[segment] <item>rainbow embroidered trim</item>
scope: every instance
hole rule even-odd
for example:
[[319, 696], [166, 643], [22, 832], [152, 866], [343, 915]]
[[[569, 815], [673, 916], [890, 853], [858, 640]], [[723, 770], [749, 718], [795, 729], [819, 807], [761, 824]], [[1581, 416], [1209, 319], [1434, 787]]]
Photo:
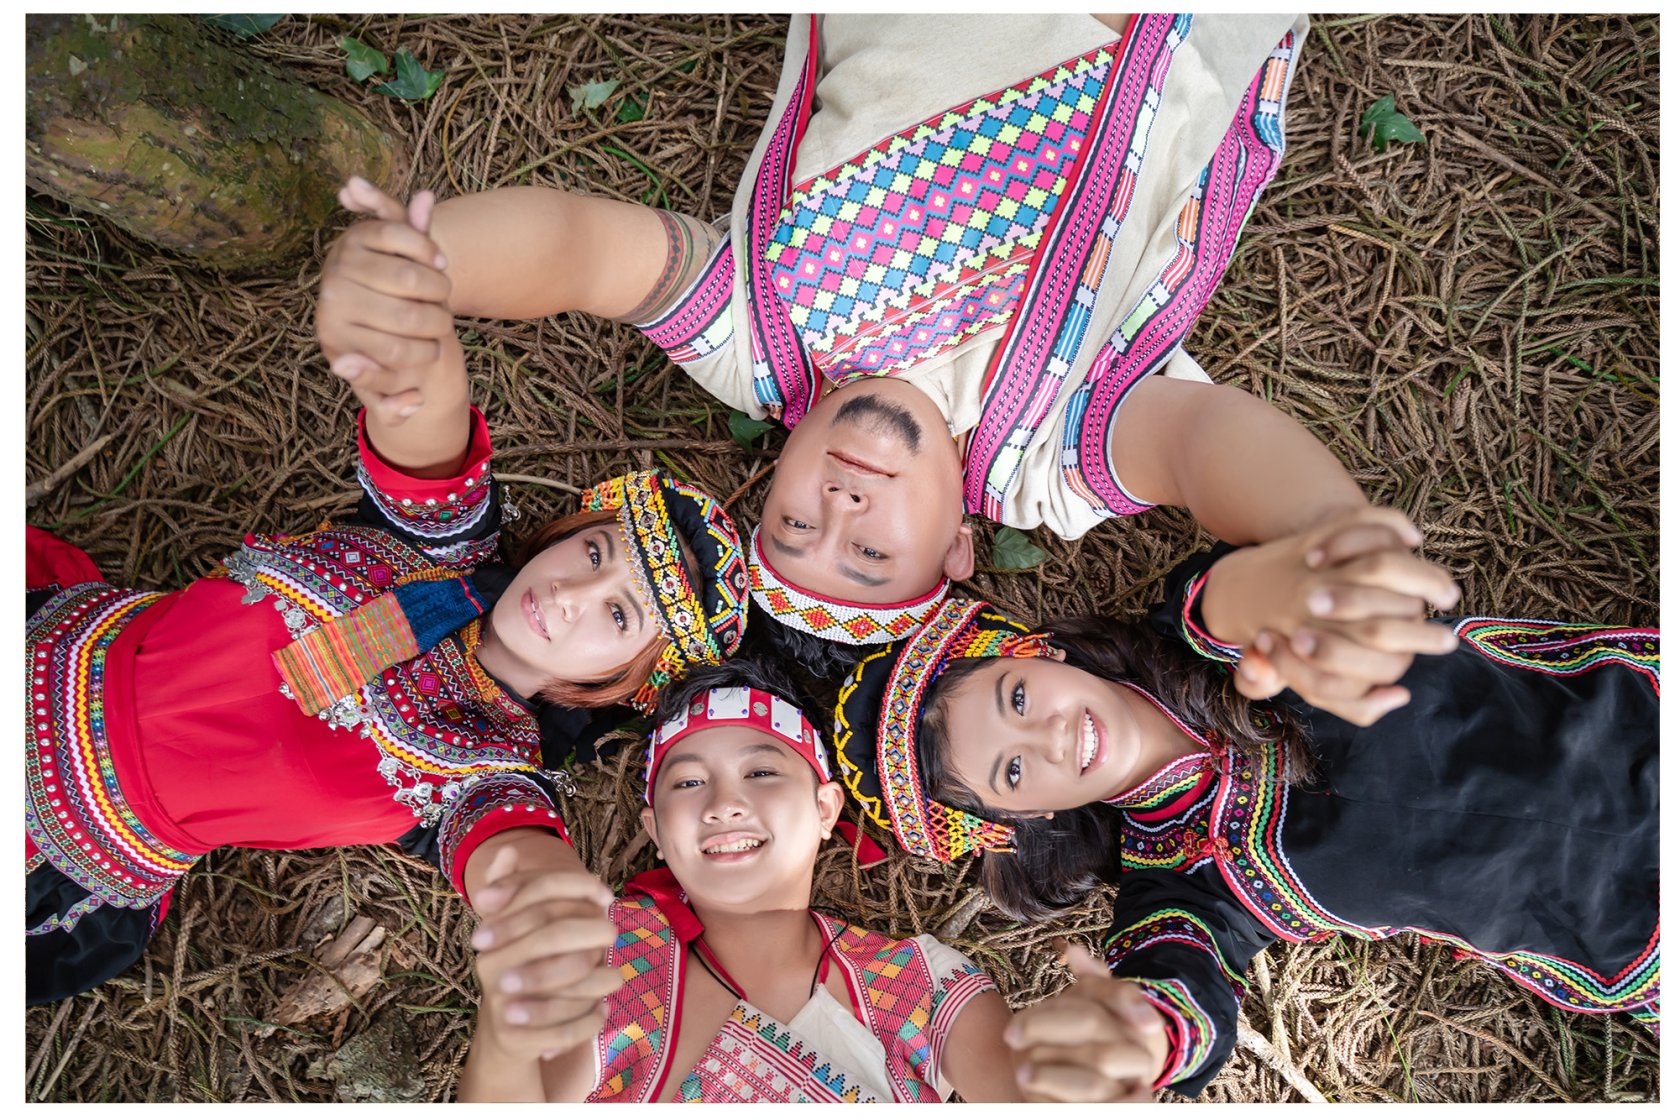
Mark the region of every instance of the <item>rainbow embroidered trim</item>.
[[822, 639], [850, 645], [880, 644], [904, 636], [932, 614], [948, 593], [951, 581], [945, 577], [924, 596], [891, 604], [870, 604], [830, 598], [794, 585], [781, 576], [767, 560], [760, 539], [763, 526], [757, 526], [751, 536], [750, 590], [754, 601], [781, 624]]
[[1558, 676], [1574, 676], [1608, 663], [1621, 663], [1645, 676], [1660, 697], [1660, 631], [1649, 628], [1609, 628], [1587, 624], [1570, 624], [1541, 620], [1466, 618], [1455, 623], [1455, 634], [1490, 660]]
[[1151, 1088], [1160, 1089], [1194, 1073], [1208, 1060], [1218, 1042], [1218, 1032], [1215, 1023], [1196, 1001], [1188, 986], [1181, 981], [1139, 978], [1135, 982], [1139, 984], [1150, 1003], [1168, 1018], [1169, 1052], [1161, 1073], [1154, 1082]]
[[1208, 836], [1208, 820], [1218, 781], [1213, 752], [1200, 752], [1174, 760], [1135, 788], [1109, 801], [1124, 813], [1120, 849], [1121, 865], [1128, 870], [1189, 870], [1204, 859], [1217, 855], [1218, 847]]
[[[84, 583], [62, 590], [30, 618], [26, 635], [26, 695], [31, 697], [25, 711], [26, 834], [53, 866], [104, 904], [140, 910], [157, 902], [200, 856], [163, 843], [137, 818], [117, 783], [106, 722], [106, 660], [111, 646], [139, 613], [165, 596], [117, 589], [102, 583]], [[60, 915], [62, 928], [69, 928], [82, 914]]]

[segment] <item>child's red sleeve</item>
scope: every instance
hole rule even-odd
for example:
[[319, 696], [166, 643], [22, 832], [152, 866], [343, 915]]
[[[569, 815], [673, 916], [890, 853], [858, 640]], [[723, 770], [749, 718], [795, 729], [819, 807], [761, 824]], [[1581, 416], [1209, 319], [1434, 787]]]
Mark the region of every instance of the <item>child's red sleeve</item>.
[[511, 828], [537, 827], [550, 829], [570, 845], [569, 835], [550, 795], [537, 781], [519, 771], [487, 775], [471, 783], [445, 811], [439, 827], [438, 864], [459, 894], [466, 899], [465, 870], [470, 857], [477, 847], [493, 835]]
[[500, 516], [490, 464], [491, 444], [488, 426], [481, 412], [472, 406], [470, 434], [462, 469], [452, 477], [441, 479], [418, 479], [382, 461], [367, 438], [365, 408], [358, 416], [359, 482], [363, 490], [362, 518], [404, 536], [423, 548], [434, 548], [493, 535], [499, 527]]

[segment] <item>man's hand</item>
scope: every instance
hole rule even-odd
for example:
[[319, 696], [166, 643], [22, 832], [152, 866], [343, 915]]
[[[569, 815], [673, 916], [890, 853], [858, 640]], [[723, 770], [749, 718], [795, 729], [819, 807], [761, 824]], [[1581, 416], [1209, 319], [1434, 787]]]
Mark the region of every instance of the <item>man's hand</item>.
[[509, 1057], [532, 1059], [550, 1057], [590, 1042], [605, 1022], [601, 1000], [622, 986], [622, 977], [605, 965], [605, 952], [614, 942], [617, 930], [605, 914], [613, 895], [597, 878], [583, 870], [567, 846], [568, 859], [525, 865], [530, 850], [503, 847], [492, 855], [485, 885], [476, 890], [473, 901], [482, 921], [471, 942], [478, 953], [475, 969], [482, 989], [478, 1031], [492, 1047]]
[[413, 388], [401, 375], [429, 367], [441, 358], [441, 341], [454, 335], [453, 317], [447, 306], [452, 284], [443, 270], [448, 262], [428, 233], [435, 199], [430, 191], [417, 192], [407, 208], [360, 177], [352, 177], [338, 193], [339, 203], [348, 210], [372, 217], [349, 228], [332, 246], [323, 265], [316, 315], [316, 335], [334, 373], [348, 381], [357, 392], [392, 397]]
[[1409, 692], [1395, 685], [1417, 654], [1449, 653], [1457, 644], [1450, 630], [1423, 620], [1425, 604], [1446, 608], [1457, 602], [1459, 591], [1446, 571], [1412, 553], [1422, 537], [1399, 510], [1368, 507], [1333, 518], [1308, 530], [1230, 554], [1214, 565], [1203, 593], [1203, 618], [1213, 636], [1225, 643], [1246, 646], [1235, 684], [1242, 695], [1261, 700], [1289, 687], [1309, 703], [1363, 726], [1409, 701]]
[[1113, 979], [1103, 965], [1080, 946], [1063, 946], [1063, 958], [1075, 977], [1074, 983], [1055, 996], [1017, 1012], [1003, 1036], [1017, 1058], [1017, 1079], [1029, 1100], [1080, 1102], [1116, 1101], [1145, 1102], [1153, 1100], [1153, 1084], [1162, 1071], [1169, 1050], [1163, 1017], [1135, 982]]

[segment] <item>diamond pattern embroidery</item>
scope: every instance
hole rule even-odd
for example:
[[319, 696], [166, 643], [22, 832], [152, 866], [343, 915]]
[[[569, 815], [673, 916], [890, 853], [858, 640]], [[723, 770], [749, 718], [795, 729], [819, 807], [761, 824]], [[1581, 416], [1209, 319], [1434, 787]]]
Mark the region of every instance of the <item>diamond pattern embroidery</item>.
[[795, 190], [766, 249], [773, 284], [818, 365], [834, 378], [899, 371], [1007, 320], [1024, 291], [1026, 264], [1038, 247], [1084, 142], [1111, 60], [1105, 52], [1092, 52], [1027, 81], [914, 126]]

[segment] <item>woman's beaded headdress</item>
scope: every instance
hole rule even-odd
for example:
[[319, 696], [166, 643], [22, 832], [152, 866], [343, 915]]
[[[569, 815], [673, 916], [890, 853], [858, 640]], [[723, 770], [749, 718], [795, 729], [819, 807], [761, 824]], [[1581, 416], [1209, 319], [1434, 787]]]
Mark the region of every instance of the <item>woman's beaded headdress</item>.
[[905, 851], [947, 862], [971, 850], [1013, 850], [1014, 828], [944, 805], [926, 794], [916, 737], [929, 691], [951, 661], [959, 658], [1046, 657], [1051, 653], [1046, 634], [1032, 633], [985, 601], [949, 600], [906, 639], [865, 656], [842, 683], [835, 713], [834, 743], [844, 782], [867, 816], [891, 831]]
[[[697, 665], [717, 664], [737, 650], [745, 631], [748, 608], [746, 561], [737, 529], [719, 502], [695, 487], [650, 470], [633, 472], [609, 479], [584, 492], [581, 509], [616, 511], [639, 593], [653, 607], [667, 641], [653, 670], [629, 703], [646, 713], [653, 710], [662, 687]], [[702, 576], [698, 591], [690, 583], [681, 548], [683, 542], [692, 550]]]

